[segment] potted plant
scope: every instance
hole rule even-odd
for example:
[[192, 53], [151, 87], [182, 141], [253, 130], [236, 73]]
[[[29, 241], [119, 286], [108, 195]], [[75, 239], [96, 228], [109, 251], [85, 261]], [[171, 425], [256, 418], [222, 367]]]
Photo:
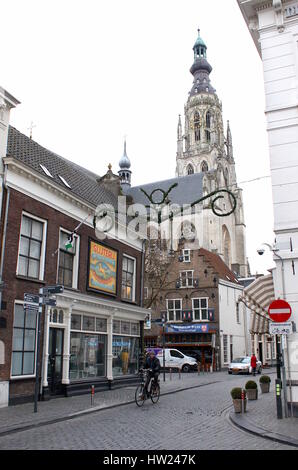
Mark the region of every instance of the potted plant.
[[[242, 413], [242, 390], [240, 387], [236, 387], [231, 390], [231, 394], [233, 401], [235, 413]], [[247, 403], [246, 396], [246, 392], [247, 391], [243, 390], [244, 396], [244, 412], [246, 412], [246, 404]]]
[[259, 380], [262, 393], [269, 393], [270, 389], [270, 384], [271, 380], [269, 376], [265, 375], [264, 375], [260, 377], [260, 380]]
[[257, 384], [255, 381], [251, 380], [250, 380], [246, 383], [245, 387], [247, 394], [248, 401], [249, 400], [256, 400], [258, 397], [258, 393]]

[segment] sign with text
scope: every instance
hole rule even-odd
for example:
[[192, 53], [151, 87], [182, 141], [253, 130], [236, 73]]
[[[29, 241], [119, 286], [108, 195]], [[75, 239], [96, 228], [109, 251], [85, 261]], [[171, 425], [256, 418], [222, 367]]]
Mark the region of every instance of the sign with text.
[[63, 293], [64, 291], [64, 286], [60, 285], [55, 285], [53, 286], [47, 286], [43, 288], [43, 293], [44, 295], [51, 294], [56, 294]]
[[116, 295], [117, 289], [117, 258], [118, 254], [117, 251], [93, 241], [90, 241], [89, 256], [89, 270], [88, 285], [89, 289], [100, 291]]
[[24, 302], [33, 303], [37, 303], [38, 305], [39, 301], [39, 295], [28, 293], [24, 293]]
[[293, 332], [292, 327], [292, 322], [287, 322], [283, 323], [270, 323], [269, 326], [269, 333], [272, 335], [287, 335], [292, 333]]
[[165, 332], [170, 333], [208, 333], [209, 331], [209, 325], [207, 324], [194, 324], [190, 325], [168, 325]]

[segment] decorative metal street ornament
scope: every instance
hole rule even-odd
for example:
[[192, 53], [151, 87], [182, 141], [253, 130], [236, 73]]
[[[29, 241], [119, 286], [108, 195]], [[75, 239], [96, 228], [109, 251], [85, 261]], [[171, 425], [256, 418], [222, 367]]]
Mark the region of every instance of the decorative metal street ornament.
[[[166, 220], [172, 221], [174, 217], [178, 215], [183, 216], [185, 208], [176, 206], [170, 209], [168, 214], [163, 214], [165, 207], [169, 207], [171, 202], [168, 197], [171, 191], [179, 184], [175, 183], [166, 191], [160, 188], [156, 188], [149, 195], [144, 189], [140, 189], [147, 198], [151, 204], [145, 205], [148, 210], [154, 208], [155, 214], [151, 212], [144, 218], [149, 222], [156, 221], [159, 225]], [[237, 206], [237, 201], [235, 195], [230, 191], [226, 189], [218, 189], [187, 205], [188, 210], [210, 198], [211, 209], [214, 214], [219, 217], [225, 217], [231, 215], [235, 210]], [[114, 225], [115, 214], [119, 214], [117, 210], [112, 212], [108, 205], [102, 204], [96, 212], [93, 221], [94, 228], [97, 228], [97, 219], [102, 222], [101, 229], [102, 232], [108, 232]], [[229, 196], [231, 205], [231, 209], [227, 211], [225, 210], [218, 211], [216, 204], [219, 200], [224, 199], [225, 195]], [[129, 216], [133, 219], [141, 216], [137, 211], [135, 215]], [[157, 193], [161, 194], [161, 198], [154, 197]]]

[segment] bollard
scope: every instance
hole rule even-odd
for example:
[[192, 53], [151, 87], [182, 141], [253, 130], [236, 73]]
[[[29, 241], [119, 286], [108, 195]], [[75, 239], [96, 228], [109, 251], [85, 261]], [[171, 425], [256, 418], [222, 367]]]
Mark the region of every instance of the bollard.
[[200, 365], [199, 361], [197, 365], [198, 375], [200, 375]]
[[172, 380], [172, 369], [170, 367], [170, 380]]
[[241, 391], [241, 403], [242, 413], [246, 412], [245, 411], [245, 392], [243, 388]]
[[95, 405], [94, 404], [94, 398], [95, 388], [93, 384], [91, 387], [91, 406]]
[[179, 379], [181, 379], [181, 368], [179, 368]]
[[211, 363], [210, 368], [210, 373], [213, 373], [213, 367]]
[[207, 367], [207, 372], [210, 373], [210, 364], [208, 364]]

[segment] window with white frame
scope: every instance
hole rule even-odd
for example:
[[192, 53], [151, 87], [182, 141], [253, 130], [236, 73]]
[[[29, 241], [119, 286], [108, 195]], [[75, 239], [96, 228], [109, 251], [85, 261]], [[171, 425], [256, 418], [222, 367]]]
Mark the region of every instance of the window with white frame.
[[149, 295], [148, 287], [144, 287], [144, 299], [147, 300]]
[[167, 299], [167, 318], [169, 322], [176, 321], [182, 321], [182, 299]]
[[23, 376], [35, 375], [35, 361], [36, 341], [37, 319], [37, 312], [29, 310], [24, 310], [23, 304], [15, 304], [14, 317], [13, 334], [12, 357], [12, 364], [11, 375], [12, 377]]
[[209, 320], [208, 315], [208, 298], [194, 298], [193, 300], [192, 298], [192, 303], [193, 315], [194, 321], [207, 321]]
[[183, 262], [190, 262], [191, 260], [191, 256], [190, 251], [192, 250], [188, 249], [184, 249], [183, 248], [182, 253]]
[[224, 363], [228, 363], [228, 335], [223, 335], [223, 349]]
[[181, 271], [180, 274], [180, 287], [193, 287], [193, 271]]
[[271, 356], [271, 343], [272, 342], [268, 341], [268, 337], [266, 337], [266, 360], [270, 360]]
[[46, 222], [40, 219], [24, 214], [22, 216], [20, 236], [19, 246], [18, 261], [17, 274], [26, 277], [36, 279], [43, 279], [43, 272], [45, 252], [45, 226]]
[[251, 335], [251, 344], [252, 354], [255, 354], [255, 335]]
[[125, 255], [124, 254], [122, 264], [122, 286], [121, 293], [122, 299], [126, 300], [135, 301], [135, 272], [136, 260]]
[[276, 359], [276, 343], [274, 337], [272, 340], [272, 359]]
[[78, 278], [78, 271], [79, 249], [79, 238], [76, 234], [73, 237], [72, 243], [68, 245], [68, 240], [70, 233], [62, 230], [60, 230], [59, 243], [59, 250], [58, 271], [57, 282], [62, 285], [66, 287], [73, 288], [77, 288]]

